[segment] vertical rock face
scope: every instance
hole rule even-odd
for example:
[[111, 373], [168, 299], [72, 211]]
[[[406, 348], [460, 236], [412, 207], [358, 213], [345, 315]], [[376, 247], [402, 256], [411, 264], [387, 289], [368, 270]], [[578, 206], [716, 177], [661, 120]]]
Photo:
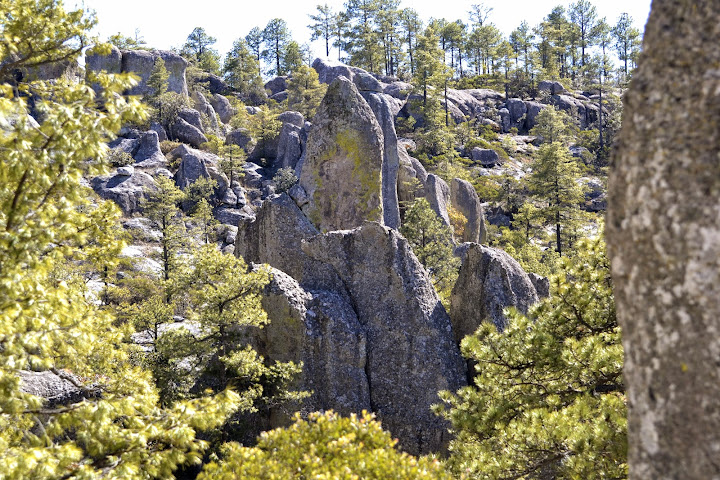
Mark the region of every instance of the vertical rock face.
[[486, 231], [484, 213], [480, 200], [474, 187], [468, 182], [458, 178], [454, 178], [451, 183], [451, 203], [456, 208], [466, 217], [467, 221], [463, 235], [462, 242], [484, 243]]
[[310, 202], [302, 208], [316, 227], [322, 231], [350, 228], [360, 225], [366, 220], [383, 222], [382, 185], [383, 135], [372, 110], [351, 81], [344, 77], [338, 77], [329, 87], [314, 119], [313, 127], [309, 135], [299, 183], [307, 191]]
[[132, 72], [140, 76], [140, 83], [128, 91], [128, 95], [142, 95], [148, 93], [148, 89], [146, 83], [151, 73], [157, 58], [162, 57], [169, 75], [168, 82], [168, 90], [187, 96], [188, 92], [185, 74], [188, 62], [180, 55], [167, 51], [125, 50], [121, 51], [114, 47], [109, 56], [91, 55], [86, 55], [86, 65], [89, 70], [96, 71], [104, 70], [110, 73], [123, 73]]
[[[262, 305], [270, 320], [269, 324], [257, 332], [259, 353], [271, 360], [303, 362], [303, 372], [297, 380], [297, 389], [313, 393], [303, 403], [303, 411], [334, 410], [344, 415], [370, 409], [370, 391], [365, 370], [366, 364], [366, 336], [352, 307], [342, 295], [327, 291], [306, 291], [290, 276], [277, 269], [271, 269], [272, 279], [263, 296]], [[279, 422], [270, 425], [271, 429], [280, 426]]]
[[667, 0], [654, 0], [645, 32], [643, 52], [625, 100], [624, 120], [609, 180], [607, 235], [619, 322], [622, 326], [629, 411], [629, 463], [631, 479], [703, 479], [720, 478], [720, 302], [720, 138], [717, 131], [720, 127], [720, 11], [716, 1], [700, 0], [690, 3]]
[[400, 228], [400, 216], [397, 187], [398, 173], [400, 164], [397, 139], [394, 123], [394, 118], [392, 97], [381, 93], [373, 92], [363, 92], [362, 95], [366, 100], [375, 114], [383, 133], [384, 143], [382, 169], [382, 197], [383, 203], [384, 225], [396, 229]]
[[447, 208], [450, 203], [450, 188], [445, 181], [436, 175], [432, 174], [427, 175], [425, 190], [425, 196], [434, 212], [435, 212], [445, 225], [449, 226], [450, 222]]
[[527, 312], [529, 307], [540, 299], [529, 276], [513, 258], [502, 250], [471, 243], [464, 245], [463, 261], [458, 278], [451, 294], [451, 315], [454, 335], [458, 343], [464, 336], [474, 333], [482, 321], [491, 321], [501, 332], [507, 325], [507, 319], [503, 313], [503, 308], [512, 306], [523, 312]]
[[319, 232], [305, 216], [287, 194], [280, 194], [266, 199], [252, 222], [241, 222], [236, 239], [235, 255], [243, 257], [247, 262], [266, 263], [288, 274], [300, 283], [305, 289], [338, 291], [343, 289], [342, 282], [331, 266], [313, 259], [301, 250], [302, 240], [316, 236]]
[[303, 243], [303, 251], [315, 259], [333, 266], [347, 288], [355, 311], [367, 338], [367, 371], [372, 409], [407, 451], [417, 454], [441, 449], [449, 439], [446, 423], [431, 412], [430, 406], [438, 402], [437, 391], [442, 390], [456, 390], [465, 383], [465, 366], [453, 338], [450, 321], [424, 269], [412, 253], [405, 239], [396, 232], [377, 223], [367, 223], [361, 227], [348, 231], [336, 231], [314, 237]]

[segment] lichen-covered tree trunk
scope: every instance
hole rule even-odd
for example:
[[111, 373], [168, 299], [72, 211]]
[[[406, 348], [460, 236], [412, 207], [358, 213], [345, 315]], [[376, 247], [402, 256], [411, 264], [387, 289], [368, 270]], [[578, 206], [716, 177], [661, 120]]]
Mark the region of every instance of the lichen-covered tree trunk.
[[623, 126], [610, 177], [607, 236], [611, 258], [618, 315], [623, 329], [629, 409], [629, 462], [631, 479], [720, 479], [720, 11], [717, 0], [654, 0], [644, 39], [644, 52], [626, 97]]

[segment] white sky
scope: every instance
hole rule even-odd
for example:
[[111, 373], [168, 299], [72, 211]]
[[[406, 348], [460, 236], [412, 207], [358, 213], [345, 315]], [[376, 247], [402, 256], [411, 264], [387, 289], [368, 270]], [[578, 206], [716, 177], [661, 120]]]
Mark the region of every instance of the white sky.
[[[262, 29], [270, 19], [277, 17], [284, 19], [289, 25], [294, 39], [300, 43], [309, 42], [309, 14], [316, 14], [316, 5], [327, 3], [336, 11], [343, 10], [343, 0], [185, 0], [66, 0], [68, 8], [74, 5], [82, 5], [95, 11], [99, 21], [98, 32], [102, 39], [119, 32], [132, 37], [136, 28], [151, 48], [166, 49], [182, 46], [190, 32], [196, 27], [203, 27], [207, 33], [217, 39], [215, 47], [223, 58], [235, 39], [245, 36], [252, 27], [257, 26]], [[452, 21], [459, 19], [468, 24], [468, 12], [471, 4], [482, 3], [493, 8], [489, 18], [506, 36], [525, 19], [533, 27], [557, 5], [569, 6], [571, 0], [438, 0], [403, 0], [401, 6], [415, 8], [425, 23], [430, 17], [443, 18]], [[606, 16], [609, 24], [614, 25], [621, 13], [626, 12], [634, 19], [636, 26], [642, 30], [649, 12], [651, 0], [590, 0], [596, 7], [600, 17]], [[313, 45], [316, 56], [324, 55], [324, 44], [317, 40]]]

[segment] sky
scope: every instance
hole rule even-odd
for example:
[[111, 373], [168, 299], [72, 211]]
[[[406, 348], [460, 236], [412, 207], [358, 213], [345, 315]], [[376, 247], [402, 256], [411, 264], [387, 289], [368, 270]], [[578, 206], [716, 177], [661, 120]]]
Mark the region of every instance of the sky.
[[[194, 27], [203, 27], [208, 34], [216, 38], [217, 42], [214, 46], [223, 58], [235, 39], [243, 37], [255, 26], [262, 28], [273, 18], [282, 18], [288, 23], [294, 39], [300, 43], [309, 43], [310, 32], [307, 26], [311, 21], [307, 15], [317, 13], [316, 5], [328, 3], [335, 11], [343, 10], [343, 0], [96, 0], [66, 0], [67, 7], [80, 6], [96, 11], [99, 22], [96, 32], [104, 39], [118, 32], [134, 38], [136, 28], [150, 47], [160, 49], [180, 48]], [[468, 13], [471, 4], [480, 3], [493, 8], [489, 18], [506, 36], [525, 19], [533, 27], [557, 5], [569, 6], [571, 0], [402, 0], [401, 7], [408, 7], [416, 9], [425, 22], [430, 18], [445, 18], [451, 21], [459, 19], [468, 24]], [[651, 0], [590, 0], [596, 7], [600, 17], [606, 17], [609, 24], [614, 25], [621, 13], [626, 12], [632, 17], [637, 28], [643, 29], [649, 12]], [[316, 56], [324, 56], [324, 43], [317, 41], [311, 45]]]

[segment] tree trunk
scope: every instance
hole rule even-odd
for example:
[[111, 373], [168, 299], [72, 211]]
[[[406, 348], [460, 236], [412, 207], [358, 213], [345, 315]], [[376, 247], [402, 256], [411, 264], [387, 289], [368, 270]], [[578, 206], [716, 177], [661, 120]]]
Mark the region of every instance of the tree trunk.
[[609, 179], [607, 234], [616, 298], [618, 319], [622, 327], [629, 412], [628, 422], [630, 479], [720, 479], [720, 168], [718, 127], [720, 123], [719, 75], [717, 67], [720, 63], [720, 10], [716, 0], [654, 0], [644, 39], [644, 52], [625, 98], [624, 120]]

